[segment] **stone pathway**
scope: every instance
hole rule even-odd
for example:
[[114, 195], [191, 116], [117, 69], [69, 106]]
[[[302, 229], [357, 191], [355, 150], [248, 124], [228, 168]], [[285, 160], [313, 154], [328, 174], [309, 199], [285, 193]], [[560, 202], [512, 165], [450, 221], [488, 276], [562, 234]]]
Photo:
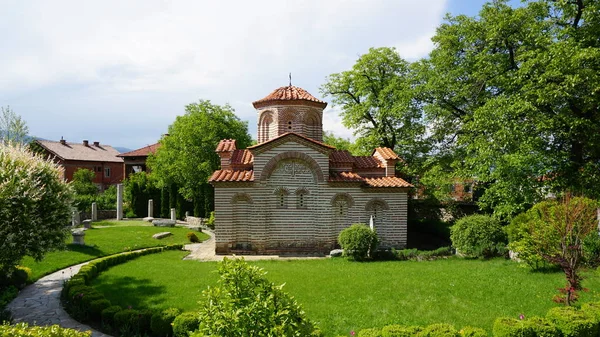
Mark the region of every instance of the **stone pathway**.
[[45, 326], [57, 324], [62, 327], [75, 329], [81, 331], [92, 331], [92, 337], [111, 337], [74, 320], [68, 315], [62, 307], [60, 301], [60, 296], [64, 281], [68, 279], [79, 271], [80, 267], [88, 263], [82, 263], [48, 275], [23, 289], [19, 294], [6, 308], [11, 311], [15, 322], [25, 322], [31, 325]]
[[[57, 324], [63, 327], [75, 329], [81, 331], [92, 331], [92, 337], [112, 337], [112, 336], [99, 332], [84, 324], [77, 322], [68, 315], [62, 307], [60, 301], [60, 296], [64, 282], [79, 271], [80, 267], [88, 263], [86, 262], [49, 274], [23, 289], [19, 294], [6, 308], [11, 311], [15, 322], [25, 322], [31, 325], [45, 326]], [[225, 256], [215, 254], [215, 244], [214, 233], [205, 229], [203, 232], [209, 235], [209, 239], [201, 243], [189, 244], [183, 248], [192, 252], [183, 259], [189, 260], [210, 261], [221, 261], [224, 257], [233, 258], [233, 255]], [[243, 257], [247, 260], [282, 259], [317, 259], [323, 257], [283, 257], [272, 255], [253, 255]]]

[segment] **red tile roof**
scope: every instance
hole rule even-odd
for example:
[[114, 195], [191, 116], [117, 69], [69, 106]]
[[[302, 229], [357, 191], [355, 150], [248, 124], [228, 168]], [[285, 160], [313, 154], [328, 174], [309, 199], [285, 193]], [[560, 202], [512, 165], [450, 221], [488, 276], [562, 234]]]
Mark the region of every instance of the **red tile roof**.
[[254, 172], [251, 170], [243, 170], [239, 171], [231, 170], [216, 170], [209, 179], [209, 182], [250, 182], [254, 181]]
[[124, 159], [117, 157], [120, 153], [109, 145], [85, 145], [81, 143], [70, 143], [66, 142], [63, 144], [59, 142], [43, 140], [37, 140], [36, 142], [49, 152], [54, 155], [63, 160], [95, 161], [102, 162], [118, 162], [122, 163]]
[[364, 180], [361, 176], [356, 173], [352, 172], [342, 172], [338, 173], [334, 172], [331, 172], [329, 177], [329, 181], [332, 182], [363, 182]]
[[309, 93], [305, 90], [301, 88], [290, 85], [278, 88], [271, 93], [265, 97], [252, 103], [256, 109], [267, 106], [274, 102], [294, 102], [303, 101], [304, 103], [309, 102], [310, 105], [314, 105], [324, 109], [327, 105], [327, 103], [316, 98]]
[[377, 178], [363, 178], [369, 187], [412, 187], [414, 186], [400, 178], [396, 177], [381, 177]]
[[374, 153], [376, 153], [380, 154], [383, 159], [386, 160], [400, 160], [400, 158], [392, 149], [385, 147], [379, 147], [374, 150]]
[[252, 165], [253, 163], [253, 159], [254, 159], [252, 154], [249, 150], [245, 149], [241, 150], [234, 150], [232, 155], [231, 158], [231, 164], [234, 165], [238, 164], [239, 165]]
[[150, 154], [154, 154], [159, 147], [160, 147], [160, 143], [154, 143], [156, 144], [149, 145], [142, 148], [138, 149], [128, 152], [119, 154], [118, 157], [146, 157]]
[[224, 139], [219, 142], [215, 151], [218, 152], [227, 152], [232, 151], [237, 149], [236, 146], [236, 140], [234, 139]]
[[354, 158], [350, 152], [346, 150], [335, 150], [337, 151], [333, 151], [330, 155], [329, 160], [334, 163], [352, 163], [354, 162]]
[[374, 157], [370, 156], [358, 156], [354, 157], [354, 167], [361, 169], [378, 168], [382, 168], [383, 164], [378, 160]]

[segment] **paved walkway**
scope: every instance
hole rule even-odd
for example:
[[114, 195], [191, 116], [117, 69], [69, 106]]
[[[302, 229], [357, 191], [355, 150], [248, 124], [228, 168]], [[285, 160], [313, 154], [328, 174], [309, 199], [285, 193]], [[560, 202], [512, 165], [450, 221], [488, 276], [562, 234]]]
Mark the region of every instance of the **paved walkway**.
[[[44, 277], [23, 289], [19, 294], [6, 308], [11, 311], [15, 322], [26, 322], [32, 325], [44, 326], [57, 324], [66, 328], [72, 328], [81, 331], [92, 331], [92, 337], [110, 337], [112, 336], [97, 331], [86, 325], [76, 321], [69, 316], [62, 307], [60, 303], [60, 296], [64, 282], [77, 273], [80, 267], [90, 262], [86, 262], [55, 272]], [[183, 259], [191, 260], [191, 259], [203, 261], [221, 261], [225, 256], [215, 254], [215, 243], [214, 234], [210, 231], [203, 231], [211, 237], [202, 243], [191, 244], [185, 245], [185, 249], [192, 252]], [[320, 257], [283, 257], [272, 255], [254, 255], [243, 257], [247, 260], [280, 259], [305, 259], [322, 258]], [[231, 255], [227, 258], [235, 257]]]

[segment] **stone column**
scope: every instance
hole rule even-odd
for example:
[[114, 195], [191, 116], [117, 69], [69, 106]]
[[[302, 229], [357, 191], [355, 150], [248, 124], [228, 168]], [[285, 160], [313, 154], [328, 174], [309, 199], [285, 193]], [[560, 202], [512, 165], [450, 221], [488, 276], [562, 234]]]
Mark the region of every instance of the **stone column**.
[[94, 221], [98, 221], [98, 215], [97, 204], [98, 203], [94, 202], [92, 204], [92, 211], [91, 220]]
[[117, 220], [122, 220], [123, 218], [123, 184], [118, 184], [117, 187]]
[[170, 212], [171, 218], [171, 220], [176, 221], [176, 210], [175, 208], [171, 208]]
[[78, 210], [76, 209], [72, 211], [72, 227], [74, 227], [79, 226], [81, 222], [80, 221], [80, 214]]
[[74, 244], [81, 245], [85, 245], [84, 238], [85, 234], [84, 230], [80, 229], [76, 229], [72, 231], [73, 243]]
[[148, 202], [148, 215], [146, 216], [150, 217], [148, 218], [153, 217], [153, 199], [149, 199]]

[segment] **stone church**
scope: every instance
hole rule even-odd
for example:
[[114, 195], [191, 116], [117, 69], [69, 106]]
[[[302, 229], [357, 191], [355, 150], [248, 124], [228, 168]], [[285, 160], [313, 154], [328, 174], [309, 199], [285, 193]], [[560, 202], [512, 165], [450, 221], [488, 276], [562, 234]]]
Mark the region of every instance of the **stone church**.
[[405, 248], [407, 240], [407, 197], [412, 185], [395, 175], [395, 164], [401, 160], [390, 148], [375, 148], [370, 156], [356, 156], [323, 143], [323, 110], [328, 105], [301, 88], [290, 85], [277, 89], [263, 99], [253, 102], [258, 115], [258, 144], [244, 149], [237, 149], [235, 139], [221, 140], [216, 149], [221, 161], [221, 169], [214, 172], [209, 180], [215, 189], [215, 234], [217, 254], [274, 254], [297, 253], [327, 253], [337, 245], [337, 237], [341, 230], [355, 223], [369, 224], [371, 216], [381, 242], [380, 248]]

